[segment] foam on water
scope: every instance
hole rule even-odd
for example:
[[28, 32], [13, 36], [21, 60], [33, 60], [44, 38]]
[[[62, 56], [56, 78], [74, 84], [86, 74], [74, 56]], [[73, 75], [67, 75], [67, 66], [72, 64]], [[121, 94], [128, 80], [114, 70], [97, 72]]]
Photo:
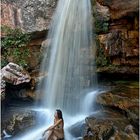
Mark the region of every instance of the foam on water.
[[[70, 115], [65, 112], [63, 112], [64, 124], [65, 122], [64, 126], [65, 136], [65, 140], [75, 140], [79, 138], [77, 137], [72, 136], [70, 132], [69, 133], [69, 128], [74, 125], [78, 123], [83, 121], [84, 123], [85, 118], [90, 115], [96, 114], [96, 113], [93, 108], [93, 106], [94, 100], [96, 95], [105, 92], [100, 90], [95, 90], [97, 91], [94, 91], [87, 93], [85, 97], [84, 97], [82, 109], [81, 113], [78, 114], [73, 116]], [[30, 110], [37, 112], [37, 120], [40, 122], [39, 125], [38, 125], [24, 133], [19, 136], [13, 138], [15, 139], [12, 140], [41, 140], [42, 135], [45, 130], [51, 125], [53, 124], [53, 122], [54, 114], [55, 110], [53, 110], [42, 108], [34, 108]]]
[[[40, 140], [44, 131], [51, 125], [53, 124], [53, 120], [54, 112], [52, 110], [41, 108], [34, 108], [36, 109], [31, 109], [35, 111], [40, 115], [38, 116], [45, 116], [46, 119], [40, 118], [40, 121], [43, 122], [39, 124], [41, 125], [34, 127], [36, 128], [33, 128], [24, 133], [19, 136], [13, 139], [16, 140]], [[74, 139], [68, 131], [68, 128], [72, 125], [80, 121], [85, 120], [83, 119], [87, 116], [83, 115], [79, 115], [72, 117], [64, 113], [63, 114], [64, 118], [65, 126], [64, 124], [65, 136], [66, 140], [70, 140]]]

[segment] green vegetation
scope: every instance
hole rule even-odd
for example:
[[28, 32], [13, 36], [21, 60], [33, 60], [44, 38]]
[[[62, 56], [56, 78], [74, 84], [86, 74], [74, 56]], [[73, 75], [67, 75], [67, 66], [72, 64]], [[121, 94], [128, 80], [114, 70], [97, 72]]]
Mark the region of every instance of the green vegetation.
[[109, 66], [110, 64], [110, 59], [109, 58], [105, 56], [104, 49], [102, 47], [101, 48], [99, 44], [100, 44], [98, 39], [96, 39], [97, 50], [96, 63], [97, 67]]
[[92, 0], [92, 5], [93, 5], [92, 9], [93, 13], [92, 11], [93, 17], [93, 18], [95, 30], [97, 34], [102, 33], [107, 33], [109, 30], [109, 23], [110, 17], [108, 16], [104, 16], [99, 12], [97, 11], [96, 2], [95, 0]]
[[11, 28], [6, 26], [2, 26], [1, 28], [1, 32], [5, 34], [5, 37], [2, 38], [1, 43], [1, 50], [2, 58], [1, 67], [3, 67], [10, 61], [17, 63], [19, 65], [24, 67], [27, 66], [27, 62], [26, 59], [29, 55], [29, 49], [27, 48], [27, 44], [28, 44], [30, 40], [30, 36], [29, 35], [24, 33], [19, 29], [18, 28], [16, 29], [11, 29]]
[[104, 33], [108, 32], [109, 28], [109, 23], [107, 21], [101, 20], [97, 20], [96, 18], [95, 23], [95, 29], [97, 33], [103, 32]]

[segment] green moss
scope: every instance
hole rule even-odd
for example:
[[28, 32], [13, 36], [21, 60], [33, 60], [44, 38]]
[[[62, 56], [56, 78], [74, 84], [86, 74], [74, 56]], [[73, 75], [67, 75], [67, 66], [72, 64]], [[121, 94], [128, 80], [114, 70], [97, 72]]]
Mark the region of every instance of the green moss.
[[8, 63], [8, 61], [4, 59], [1, 59], [1, 67], [3, 67], [7, 65]]
[[109, 23], [108, 22], [103, 20], [99, 20], [95, 19], [95, 29], [97, 33], [102, 33], [100, 32], [105, 33], [107, 33], [109, 29]]
[[2, 38], [1, 42], [2, 58], [2, 62], [1, 66], [4, 67], [8, 62], [9, 57], [12, 57], [14, 62], [24, 67], [27, 66], [27, 62], [26, 59], [29, 55], [29, 49], [27, 48], [27, 44], [28, 44], [30, 40], [30, 36], [29, 35], [24, 33], [19, 29], [11, 29], [10, 27], [6, 26], [2, 26], [1, 29], [2, 33], [5, 33], [6, 36], [3, 38]]

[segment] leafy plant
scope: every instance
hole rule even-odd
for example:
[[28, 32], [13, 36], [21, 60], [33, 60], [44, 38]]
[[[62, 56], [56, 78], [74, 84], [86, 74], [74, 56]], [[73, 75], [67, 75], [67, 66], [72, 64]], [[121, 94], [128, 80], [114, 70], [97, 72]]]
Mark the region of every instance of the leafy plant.
[[11, 29], [10, 27], [6, 26], [2, 26], [1, 29], [2, 33], [5, 35], [1, 40], [1, 50], [2, 58], [2, 62], [1, 66], [3, 67], [4, 66], [10, 61], [12, 61], [8, 59], [10, 59], [11, 58], [12, 60], [14, 62], [24, 67], [27, 66], [27, 62], [26, 59], [29, 55], [29, 49], [27, 48], [27, 44], [28, 44], [30, 40], [30, 36], [27, 34], [22, 32], [21, 29], [15, 28], [17, 29]]

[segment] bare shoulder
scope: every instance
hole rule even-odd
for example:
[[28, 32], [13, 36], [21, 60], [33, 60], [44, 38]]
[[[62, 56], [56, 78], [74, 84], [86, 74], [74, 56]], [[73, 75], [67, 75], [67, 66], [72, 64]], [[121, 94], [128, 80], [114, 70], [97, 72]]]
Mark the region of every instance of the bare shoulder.
[[60, 119], [57, 121], [62, 122], [63, 122], [63, 119]]
[[63, 122], [64, 124], [63, 119], [59, 119], [58, 121], [59, 125], [60, 123], [63, 124]]

